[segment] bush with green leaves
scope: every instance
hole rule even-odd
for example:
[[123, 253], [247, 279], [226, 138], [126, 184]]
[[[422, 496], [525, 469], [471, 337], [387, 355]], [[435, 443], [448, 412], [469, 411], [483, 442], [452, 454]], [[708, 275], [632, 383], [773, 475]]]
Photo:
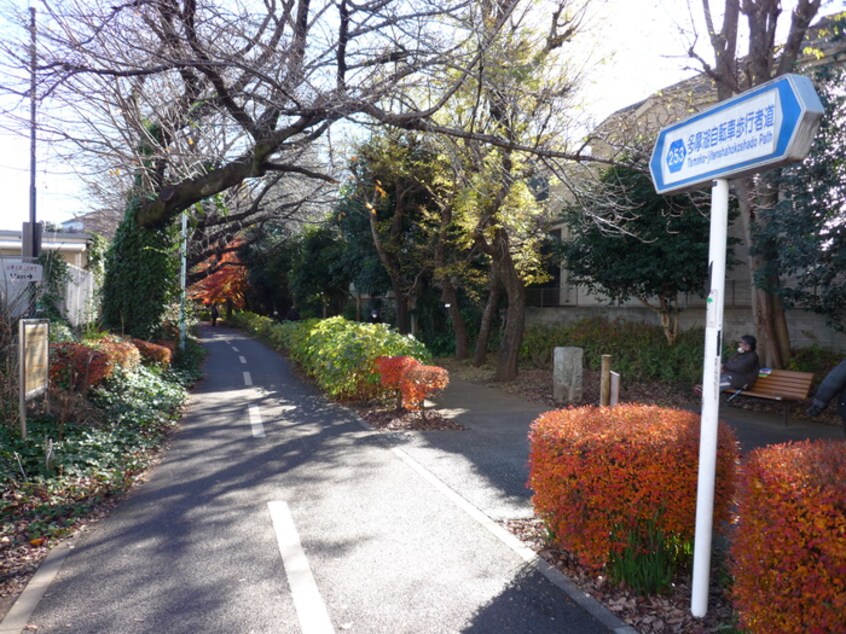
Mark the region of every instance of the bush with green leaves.
[[[701, 383], [704, 354], [704, 330], [699, 326], [680, 333], [674, 347], [667, 344], [660, 326], [621, 320], [609, 320], [601, 318], [589, 318], [563, 324], [529, 326], [525, 332], [521, 349], [520, 362], [540, 368], [551, 368], [554, 347], [572, 346], [583, 348], [586, 369], [600, 370], [602, 354], [612, 355], [612, 367], [628, 381], [652, 380], [678, 386], [688, 386]], [[808, 347], [794, 349], [788, 369], [814, 373], [818, 381], [842, 359], [842, 354], [824, 349], [815, 344]], [[731, 349], [723, 349], [724, 359], [732, 353]]]
[[701, 382], [704, 345], [704, 332], [700, 327], [681, 332], [674, 346], [668, 345], [660, 326], [618, 320], [612, 321], [600, 318], [591, 318], [554, 326], [531, 326], [525, 333], [521, 350], [521, 361], [541, 368], [550, 367], [554, 348], [558, 346], [571, 346], [583, 348], [585, 363], [589, 369], [598, 370], [601, 365], [601, 357], [605, 354], [611, 355], [614, 370], [622, 374], [628, 380], [658, 380], [673, 384], [691, 385]]
[[356, 322], [337, 317], [322, 320], [314, 319], [292, 322], [275, 323], [268, 319], [240, 312], [235, 319], [235, 324], [269, 341], [274, 348], [284, 351], [313, 378], [326, 393], [336, 398], [359, 399], [368, 398], [380, 390], [379, 376], [374, 369], [375, 358], [382, 356], [412, 356], [421, 361], [428, 361], [431, 357], [425, 345], [410, 335], [402, 335], [385, 324]]
[[128, 487], [137, 475], [147, 467], [151, 456], [169, 433], [180, 414], [180, 407], [186, 395], [182, 377], [174, 372], [138, 366], [131, 371], [118, 370], [102, 385], [90, 391], [89, 396], [96, 420], [71, 420], [64, 423], [60, 436], [57, 421], [44, 414], [32, 417], [28, 423], [28, 439], [22, 440], [16, 428], [0, 425], [0, 485], [4, 493], [0, 498], [0, 539], [8, 538], [9, 543], [61, 536], [107, 497]]
[[67, 323], [62, 310], [65, 298], [65, 286], [70, 280], [69, 266], [57, 251], [45, 251], [38, 257], [38, 262], [43, 268], [43, 280], [39, 287], [39, 297], [38, 302], [42, 315], [51, 320], [52, 324]]
[[262, 339], [268, 339], [276, 326], [282, 325], [269, 317], [246, 311], [234, 313], [230, 322], [234, 326], [244, 330]]
[[106, 256], [105, 275], [102, 288], [102, 324], [111, 331], [145, 340], [153, 337], [161, 327], [167, 307], [177, 292], [178, 261], [174, 245], [174, 227], [145, 228], [138, 225], [136, 217], [142, 201], [138, 192], [134, 191], [130, 194], [127, 210]]

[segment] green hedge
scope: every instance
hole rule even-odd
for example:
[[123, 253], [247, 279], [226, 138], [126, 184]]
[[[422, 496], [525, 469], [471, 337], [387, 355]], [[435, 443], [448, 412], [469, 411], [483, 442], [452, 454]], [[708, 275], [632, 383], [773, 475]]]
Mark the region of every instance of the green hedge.
[[590, 318], [566, 324], [551, 326], [531, 326], [526, 331], [521, 349], [521, 362], [544, 368], [551, 365], [553, 350], [556, 346], [571, 346], [583, 348], [586, 368], [600, 370], [602, 354], [608, 354], [613, 356], [613, 368], [630, 380], [656, 380], [672, 383], [691, 385], [701, 382], [704, 344], [704, 329], [694, 328], [681, 333], [675, 346], [668, 346], [661, 327], [624, 321], [611, 321], [600, 318]]
[[424, 362], [432, 358], [424, 344], [409, 335], [402, 335], [383, 323], [374, 324], [350, 321], [341, 317], [277, 323], [268, 318], [248, 313], [239, 313], [234, 316], [234, 325], [268, 341], [274, 348], [285, 352], [329, 395], [337, 398], [358, 399], [368, 398], [380, 389], [379, 378], [373, 367], [374, 360], [380, 356], [412, 356]]
[[[556, 346], [571, 346], [584, 348], [585, 367], [592, 370], [600, 370], [602, 354], [611, 354], [613, 369], [632, 381], [655, 380], [666, 383], [687, 386], [701, 383], [704, 352], [704, 328], [696, 327], [680, 333], [676, 345], [669, 347], [660, 326], [618, 320], [614, 321], [598, 318], [589, 318], [566, 324], [527, 327], [522, 344], [520, 360], [524, 367], [529, 364], [542, 368], [551, 367], [553, 351]], [[841, 354], [824, 349], [817, 344], [808, 347], [795, 349], [787, 369], [814, 372], [817, 382], [843, 358]], [[724, 349], [724, 358], [734, 353], [732, 349]]]

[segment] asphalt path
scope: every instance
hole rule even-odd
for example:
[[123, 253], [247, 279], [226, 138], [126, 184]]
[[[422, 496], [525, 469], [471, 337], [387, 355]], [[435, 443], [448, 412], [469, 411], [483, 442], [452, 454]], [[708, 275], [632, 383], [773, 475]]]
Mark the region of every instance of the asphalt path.
[[[492, 520], [528, 514], [528, 493], [525, 488], [525, 453], [501, 450], [493, 434], [452, 432], [386, 436], [368, 429], [352, 411], [328, 401], [294, 375], [286, 361], [264, 345], [234, 330], [205, 328], [202, 339], [209, 352], [205, 380], [193, 391], [181, 429], [148, 479], [114, 513], [76, 539], [26, 621], [40, 632], [107, 633], [387, 633], [420, 632], [583, 633], [629, 631], [547, 568]], [[525, 442], [525, 430], [514, 429], [515, 442]]]

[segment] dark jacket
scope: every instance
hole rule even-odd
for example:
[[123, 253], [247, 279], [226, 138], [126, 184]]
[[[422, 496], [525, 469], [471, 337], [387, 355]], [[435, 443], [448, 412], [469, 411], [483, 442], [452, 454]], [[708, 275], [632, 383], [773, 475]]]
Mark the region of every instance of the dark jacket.
[[825, 409], [831, 400], [838, 396], [838, 413], [846, 420], [846, 359], [832, 369], [822, 381], [817, 391], [812, 400], [813, 404], [819, 406], [820, 410]]
[[738, 353], [733, 356], [724, 363], [722, 374], [728, 377], [732, 387], [737, 388], [741, 388], [745, 386], [751, 386], [757, 378], [760, 368], [760, 364], [758, 356], [755, 351], [749, 351]]

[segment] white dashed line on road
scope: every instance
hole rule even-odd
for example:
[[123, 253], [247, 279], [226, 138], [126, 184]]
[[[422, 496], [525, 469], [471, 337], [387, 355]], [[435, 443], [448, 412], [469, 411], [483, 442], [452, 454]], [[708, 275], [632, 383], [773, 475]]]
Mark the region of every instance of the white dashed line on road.
[[245, 386], [252, 386], [253, 384], [250, 372], [248, 371], [244, 371], [243, 374], [243, 378]]
[[240, 359], [241, 364], [246, 364], [247, 362], [246, 358], [243, 356], [239, 356], [239, 361]]
[[300, 541], [289, 506], [285, 501], [269, 501], [268, 507], [287, 579], [303, 634], [334, 634], [334, 629], [325, 604], [319, 591]]
[[257, 406], [249, 406], [249, 418], [253, 437], [260, 438], [264, 438], [265, 436], [264, 428], [262, 422], [260, 410]]
[[239, 352], [239, 349], [235, 346], [234, 345], [230, 348], [235, 352]]

